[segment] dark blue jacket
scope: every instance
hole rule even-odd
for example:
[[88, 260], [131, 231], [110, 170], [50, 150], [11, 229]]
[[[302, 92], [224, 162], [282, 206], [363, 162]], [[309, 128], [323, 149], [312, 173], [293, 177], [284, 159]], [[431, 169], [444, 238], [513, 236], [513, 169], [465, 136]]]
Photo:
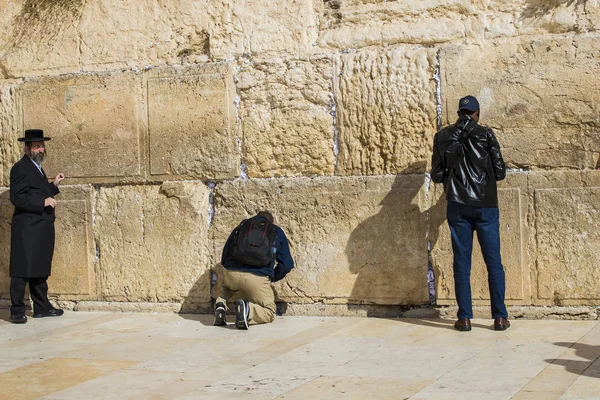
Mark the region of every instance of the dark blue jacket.
[[[275, 233], [277, 246], [275, 260], [262, 267], [249, 266], [231, 257], [232, 247], [235, 230], [231, 233], [223, 249], [221, 260], [221, 264], [228, 270], [234, 270], [246, 272], [261, 276], [268, 276], [274, 282], [281, 280], [291, 271], [294, 266], [294, 262], [290, 252], [288, 239], [282, 229], [275, 225]], [[276, 261], [277, 265], [274, 267]]]

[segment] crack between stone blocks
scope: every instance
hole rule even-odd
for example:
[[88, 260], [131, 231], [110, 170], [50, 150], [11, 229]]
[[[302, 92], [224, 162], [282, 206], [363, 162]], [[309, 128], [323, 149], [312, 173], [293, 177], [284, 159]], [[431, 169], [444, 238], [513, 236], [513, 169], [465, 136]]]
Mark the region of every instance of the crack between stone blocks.
[[214, 201], [214, 189], [216, 185], [216, 183], [212, 181], [208, 181], [209, 195], [209, 199], [208, 216], [207, 229], [211, 229], [210, 228], [214, 219], [215, 212]]
[[[94, 191], [93, 195], [92, 208], [91, 213], [92, 211], [92, 230], [93, 238], [95, 246], [95, 259], [94, 264], [96, 269], [98, 268], [101, 257], [101, 250], [99, 241], [96, 236], [95, 232], [96, 218], [96, 214], [98, 207], [98, 197], [100, 188], [99, 185], [93, 185], [92, 187]], [[96, 270], [96, 276], [98, 275], [98, 271]]]
[[337, 106], [335, 100], [335, 96], [332, 90], [330, 94], [330, 101], [328, 105], [328, 113], [332, 116], [333, 122], [333, 134], [334, 132], [333, 141], [334, 165], [334, 175], [336, 174], [338, 169], [339, 151], [339, 132], [337, 120]]
[[436, 71], [434, 77], [436, 84], [436, 98], [437, 128], [438, 130], [442, 129], [442, 93], [441, 70], [441, 49], [438, 49], [436, 53]]
[[143, 199], [142, 197], [141, 208], [141, 218], [142, 238], [142, 242], [145, 242], [145, 218], [145, 204], [144, 200], [146, 197], [145, 195]]
[[425, 175], [425, 200], [426, 210], [425, 214], [426, 226], [427, 227], [426, 232], [427, 260], [428, 269], [427, 272], [427, 278], [429, 298], [429, 304], [436, 305], [435, 276], [433, 266], [433, 261], [431, 239], [431, 234], [430, 236], [431, 228], [430, 223], [431, 217], [430, 213], [431, 207], [431, 197], [430, 192], [432, 180], [430, 174], [426, 172]]
[[336, 69], [335, 60], [333, 57], [331, 60], [332, 65], [331, 65], [333, 73], [332, 73], [330, 86], [331, 90], [329, 94], [329, 102], [326, 108], [327, 112], [332, 116], [333, 134], [333, 144], [334, 166], [333, 174], [337, 175], [339, 160], [339, 130], [337, 116], [337, 105], [335, 95], [335, 85]]
[[[243, 131], [241, 137], [236, 135], [240, 132], [242, 123], [239, 110], [240, 109], [241, 97], [237, 92], [238, 90], [236, 84], [238, 80], [236, 73], [238, 69], [237, 65], [236, 65], [234, 74], [233, 75], [234, 86], [236, 94], [234, 99], [235, 117], [235, 128], [236, 136], [235, 138], [237, 143], [238, 151], [240, 155], [240, 174], [239, 179], [248, 179], [247, 169], [244, 161], [243, 142]], [[237, 64], [237, 59], [233, 59], [235, 60]]]
[[15, 79], [15, 77], [11, 74], [10, 74], [9, 70], [2, 59], [0, 59], [0, 76], [1, 76], [5, 79]]
[[79, 69], [83, 71], [83, 61], [82, 46], [84, 43], [83, 37], [82, 37], [80, 28], [82, 21], [82, 16], [85, 9], [87, 5], [86, 0], [82, 0], [81, 9], [81, 14], [79, 17], [76, 25], [75, 28], [77, 32], [78, 41], [77, 44], [77, 49], [79, 61]]
[[289, 282], [286, 279], [285, 283], [292, 292], [298, 296], [301, 297], [307, 298], [313, 301], [313, 303], [318, 303], [319, 301], [312, 297], [306, 294], [303, 290], [299, 288], [295, 288], [291, 286]]
[[585, 0], [579, 0], [577, 6], [582, 6], [583, 12], [581, 18], [583, 18], [583, 24], [580, 25], [580, 21], [579, 20], [580, 16], [577, 17], [578, 21], [577, 22], [580, 28], [582, 33], [589, 33], [590, 31], [589, 22], [588, 15], [589, 17], [587, 6], [589, 1]]

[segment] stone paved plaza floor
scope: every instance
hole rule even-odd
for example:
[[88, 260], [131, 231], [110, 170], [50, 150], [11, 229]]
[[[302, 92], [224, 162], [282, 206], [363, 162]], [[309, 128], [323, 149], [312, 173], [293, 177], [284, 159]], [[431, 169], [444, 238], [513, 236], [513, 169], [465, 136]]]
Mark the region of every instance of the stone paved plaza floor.
[[279, 317], [274, 324], [253, 327], [248, 331], [239, 331], [232, 327], [212, 327], [212, 315], [195, 315], [68, 312], [61, 318], [30, 319], [24, 326], [7, 323], [8, 313], [0, 313], [0, 399], [263, 399], [544, 399], [600, 399], [600, 323], [596, 321], [543, 321], [512, 320], [513, 325], [506, 333], [491, 330], [491, 320], [475, 320], [472, 332], [455, 332], [449, 320], [297, 317]]

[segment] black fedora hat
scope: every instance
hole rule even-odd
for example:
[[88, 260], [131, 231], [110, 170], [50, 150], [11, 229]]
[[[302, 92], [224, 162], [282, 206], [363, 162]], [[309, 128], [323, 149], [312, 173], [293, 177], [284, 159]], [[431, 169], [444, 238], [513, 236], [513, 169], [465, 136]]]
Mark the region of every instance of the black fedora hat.
[[51, 140], [51, 138], [49, 137], [44, 137], [44, 135], [43, 130], [39, 129], [27, 129], [29, 130], [25, 130], [25, 135], [23, 138], [19, 138], [18, 141], [23, 142], [29, 143], [32, 142], [39, 142]]

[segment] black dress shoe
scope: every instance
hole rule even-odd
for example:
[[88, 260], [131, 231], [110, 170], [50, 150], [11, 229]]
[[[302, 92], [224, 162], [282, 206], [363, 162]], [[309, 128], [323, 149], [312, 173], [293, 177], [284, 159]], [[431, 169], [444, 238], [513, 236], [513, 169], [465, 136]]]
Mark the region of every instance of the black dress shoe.
[[503, 331], [509, 328], [510, 327], [510, 323], [508, 319], [504, 318], [496, 318], [494, 321], [494, 330], [499, 331]]
[[53, 308], [43, 313], [34, 313], [33, 316], [34, 318], [51, 317], [56, 317], [60, 316], [64, 314], [64, 310], [60, 309]]
[[454, 325], [455, 329], [459, 331], [471, 331], [471, 323], [470, 319], [466, 318], [462, 318], [457, 320]]
[[27, 322], [27, 318], [25, 314], [11, 314], [9, 318], [9, 321], [16, 324], [23, 324]]

